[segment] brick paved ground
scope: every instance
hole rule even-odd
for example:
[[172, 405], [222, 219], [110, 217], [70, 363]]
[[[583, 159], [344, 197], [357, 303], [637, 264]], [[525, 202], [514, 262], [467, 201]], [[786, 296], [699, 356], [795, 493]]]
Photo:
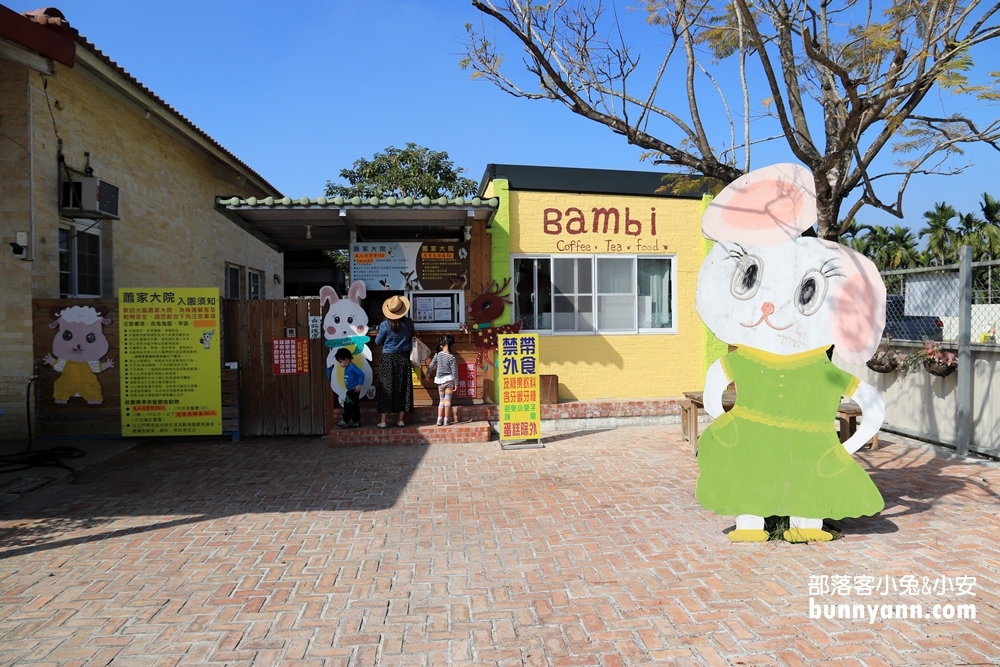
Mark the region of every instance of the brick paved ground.
[[[0, 664], [145, 666], [156, 665], [813, 665], [992, 664], [1000, 654], [999, 466], [941, 457], [928, 449], [897, 444], [860, 454], [886, 498], [888, 508], [880, 518], [845, 522], [846, 538], [822, 545], [730, 544], [724, 533], [732, 522], [702, 510], [692, 498], [697, 469], [676, 427], [646, 427], [558, 436], [543, 450], [502, 451], [497, 443], [336, 449], [315, 440], [270, 439], [241, 443], [143, 445], [81, 475], [77, 484], [49, 488], [0, 507]], [[941, 603], [975, 601], [976, 621], [808, 619], [810, 574], [860, 576], [976, 577], [975, 599], [931, 592], [920, 596], [821, 596], [818, 601]]]

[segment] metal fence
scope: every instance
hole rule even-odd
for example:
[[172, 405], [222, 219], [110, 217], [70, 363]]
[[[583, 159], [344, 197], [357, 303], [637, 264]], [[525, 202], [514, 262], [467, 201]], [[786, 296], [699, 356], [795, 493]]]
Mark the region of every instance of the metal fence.
[[[957, 265], [883, 272], [888, 294], [886, 333], [896, 341], [936, 340], [949, 358], [946, 362], [957, 366], [953, 389], [945, 395], [926, 395], [924, 400], [933, 401], [939, 400], [953, 406], [954, 444], [960, 456], [969, 453], [976, 418], [982, 421], [984, 414], [974, 415], [973, 397], [975, 376], [973, 346], [977, 348], [976, 356], [995, 356], [996, 330], [1000, 317], [1000, 274], [997, 270], [1000, 261], [972, 262], [972, 249], [968, 246], [962, 246], [959, 253], [960, 261]], [[984, 386], [979, 391], [981, 401], [991, 395], [992, 374], [986, 364], [983, 369]], [[936, 408], [925, 404], [922, 409], [929, 412]]]
[[957, 346], [960, 338], [960, 324], [963, 302], [971, 301], [970, 322], [970, 344], [998, 344], [997, 330], [1000, 325], [1000, 260], [969, 263], [968, 269], [971, 276], [971, 290], [963, 296], [961, 276], [961, 264], [882, 272], [887, 291], [886, 327], [884, 333], [894, 341], [932, 341], [942, 343], [943, 347]]

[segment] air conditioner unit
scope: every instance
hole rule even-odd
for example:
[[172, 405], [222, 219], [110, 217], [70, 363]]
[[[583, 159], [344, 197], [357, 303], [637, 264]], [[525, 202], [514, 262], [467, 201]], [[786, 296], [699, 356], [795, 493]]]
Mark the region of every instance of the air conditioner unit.
[[80, 177], [70, 181], [62, 181], [60, 195], [60, 214], [68, 217], [85, 218], [104, 218], [119, 219], [119, 188], [95, 177]]

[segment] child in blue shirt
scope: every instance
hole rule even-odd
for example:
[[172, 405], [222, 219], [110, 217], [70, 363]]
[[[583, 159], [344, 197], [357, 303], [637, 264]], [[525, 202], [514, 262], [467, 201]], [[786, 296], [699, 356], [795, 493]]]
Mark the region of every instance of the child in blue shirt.
[[353, 355], [347, 348], [339, 348], [335, 355], [335, 359], [344, 369], [344, 378], [347, 391], [344, 401], [342, 420], [336, 425], [341, 428], [360, 427], [360, 420], [359, 389], [364, 380], [364, 372], [353, 364]]

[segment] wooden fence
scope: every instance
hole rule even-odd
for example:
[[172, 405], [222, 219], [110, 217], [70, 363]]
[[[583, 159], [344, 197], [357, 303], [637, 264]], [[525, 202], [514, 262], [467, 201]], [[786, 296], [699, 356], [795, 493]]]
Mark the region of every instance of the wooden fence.
[[227, 300], [223, 302], [224, 361], [239, 363], [240, 432], [242, 436], [271, 435], [314, 435], [328, 433], [328, 416], [331, 412], [333, 396], [325, 373], [326, 350], [321, 339], [309, 340], [309, 375], [275, 375], [272, 366], [272, 339], [285, 337], [287, 328], [295, 328], [297, 338], [309, 338], [309, 316], [321, 316], [321, 301], [317, 298], [290, 298], [282, 300]]
[[[223, 370], [224, 431], [239, 431], [241, 436], [276, 435], [326, 435], [339, 414], [325, 373], [327, 349], [322, 338], [309, 341], [309, 375], [275, 375], [272, 365], [272, 340], [285, 337], [287, 328], [295, 328], [297, 338], [309, 338], [309, 316], [322, 316], [320, 300], [316, 297], [278, 300], [225, 300], [222, 306], [223, 362], [238, 362], [238, 371]], [[37, 435], [121, 435], [119, 320], [117, 299], [35, 299], [33, 303], [34, 354], [39, 363], [39, 378], [34, 388]], [[103, 394], [103, 403], [92, 406], [80, 398], [73, 398], [65, 405], [55, 405], [52, 386], [61, 373], [41, 361], [52, 349], [55, 330], [48, 326], [54, 321], [49, 311], [72, 305], [105, 307], [111, 323], [102, 327], [110, 348], [102, 358], [115, 360], [115, 366], [97, 375]], [[492, 392], [492, 367], [487, 373], [478, 368], [475, 399], [455, 398], [456, 405], [478, 403]], [[472, 361], [477, 357], [471, 334], [455, 333], [455, 353], [460, 361]], [[415, 405], [436, 404], [438, 392], [430, 378], [421, 378], [423, 385], [414, 388]], [[421, 331], [420, 338], [433, 349], [437, 333]], [[372, 345], [372, 367], [378, 369], [381, 350]], [[233, 385], [233, 374], [238, 377], [238, 392]], [[375, 405], [374, 401], [363, 400], [363, 405]]]

